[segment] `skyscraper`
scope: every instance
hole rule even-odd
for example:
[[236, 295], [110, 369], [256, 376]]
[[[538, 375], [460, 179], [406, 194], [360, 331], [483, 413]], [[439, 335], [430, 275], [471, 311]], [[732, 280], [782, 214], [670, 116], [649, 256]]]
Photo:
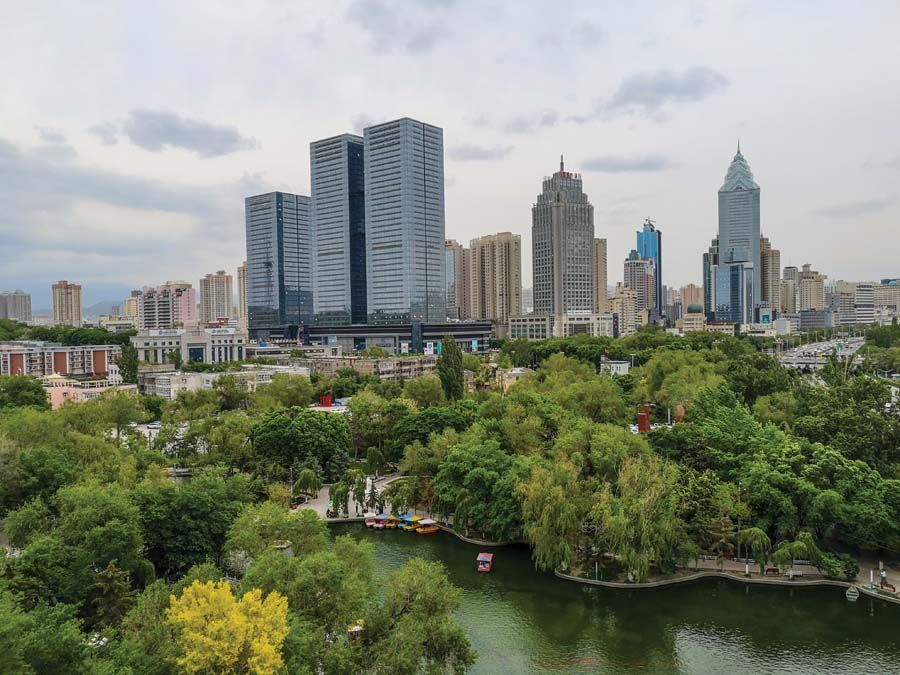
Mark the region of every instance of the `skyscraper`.
[[313, 316], [312, 251], [309, 205], [309, 197], [279, 191], [245, 198], [247, 260], [247, 281], [248, 327], [253, 338], [275, 336], [295, 337], [299, 326], [310, 324]]
[[471, 241], [469, 251], [464, 253], [464, 259], [468, 266], [468, 273], [463, 276], [468, 296], [465, 319], [487, 319], [506, 327], [509, 317], [522, 314], [521, 259], [521, 236], [506, 232], [477, 238]]
[[465, 291], [463, 261], [463, 246], [453, 239], [445, 241], [444, 249], [445, 253], [446, 293], [447, 311], [447, 317], [451, 319], [463, 319], [465, 315], [462, 308], [465, 302]]
[[216, 323], [220, 319], [228, 319], [232, 317], [233, 311], [233, 278], [222, 269], [213, 274], [208, 274], [200, 280], [199, 286], [200, 294], [200, 311], [199, 322], [206, 324]]
[[761, 300], [760, 257], [760, 187], [754, 180], [750, 167], [741, 152], [739, 143], [737, 151], [729, 167], [723, 184], [718, 193], [719, 230], [718, 237], [719, 265], [751, 262], [754, 271], [753, 288], [751, 299], [751, 311]]
[[634, 334], [637, 326], [636, 292], [621, 282], [617, 284], [613, 298], [611, 300], [612, 310], [617, 318], [619, 335], [625, 336]]
[[444, 267], [444, 237], [445, 233], [443, 132], [441, 128], [408, 118], [404, 118], [365, 128], [365, 196], [367, 295], [367, 310], [370, 323], [444, 321], [446, 317], [446, 293]]
[[635, 292], [635, 312], [638, 313], [644, 310], [654, 310], [658, 305], [656, 296], [657, 282], [657, 275], [655, 267], [655, 261], [651, 258], [642, 258], [634, 248], [624, 263], [624, 285]]
[[761, 236], [760, 245], [760, 258], [761, 292], [759, 304], [781, 312], [780, 273], [780, 251], [772, 248], [769, 239]]
[[61, 280], [52, 286], [53, 319], [55, 324], [80, 327], [82, 323], [82, 286]]
[[800, 294], [799, 271], [797, 267], [793, 266], [786, 266], [783, 271], [783, 277], [781, 283], [781, 311], [786, 314], [794, 314], [800, 311]]
[[559, 171], [544, 179], [542, 191], [532, 209], [532, 229], [534, 292], [534, 308], [536, 313], [549, 315], [588, 314], [594, 312], [594, 234], [593, 207], [584, 192], [580, 174], [565, 171], [562, 156]]
[[804, 264], [799, 274], [799, 290], [800, 300], [799, 311], [810, 310], [824, 310], [826, 305], [825, 300], [825, 282], [826, 276], [817, 271], [812, 270], [810, 264]]
[[714, 311], [713, 300], [715, 293], [714, 286], [715, 280], [714, 273], [719, 261], [719, 240], [717, 236], [712, 241], [710, 246], [707, 252], [703, 254], [703, 300], [704, 312], [708, 319], [712, 319]]
[[607, 240], [604, 238], [594, 238], [594, 313], [605, 313], [609, 312], [608, 283], [607, 262], [608, 264], [607, 251]]
[[350, 133], [310, 143], [311, 187], [311, 218], [314, 247], [314, 302], [316, 323], [323, 325], [361, 324], [366, 322], [366, 248], [364, 138]]
[[16, 290], [11, 292], [0, 292], [0, 319], [9, 319], [21, 322], [32, 322], [32, 306], [31, 295], [21, 290]]
[[745, 261], [724, 260], [720, 259], [720, 264], [713, 266], [714, 283], [711, 304], [715, 320], [744, 324], [753, 323], [755, 318], [753, 298], [756, 270], [751, 262]]
[[237, 305], [239, 325], [241, 330], [246, 332], [248, 327], [247, 325], [248, 313], [247, 305], [248, 301], [247, 290], [247, 265], [245, 260], [237, 269], [238, 305]]
[[659, 314], [663, 314], [663, 309], [666, 303], [666, 299], [663, 294], [662, 265], [662, 251], [661, 232], [656, 228], [653, 220], [646, 218], [642, 230], [636, 233], [636, 250], [639, 257], [654, 260], [655, 280], [654, 304], [650, 307], [641, 308], [655, 309]]

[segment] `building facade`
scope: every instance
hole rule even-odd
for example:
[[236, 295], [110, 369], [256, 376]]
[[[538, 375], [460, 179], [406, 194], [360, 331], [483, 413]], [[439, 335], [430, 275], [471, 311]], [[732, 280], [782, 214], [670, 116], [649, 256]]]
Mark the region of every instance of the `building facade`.
[[61, 280], [52, 286], [53, 319], [54, 324], [80, 327], [82, 323], [82, 289], [80, 285], [71, 283], [66, 280]]
[[272, 192], [245, 198], [248, 328], [253, 337], [285, 336], [296, 337], [300, 327], [309, 325], [314, 317], [312, 251], [309, 197], [285, 192]]
[[799, 279], [799, 311], [812, 310], [824, 310], [826, 307], [825, 296], [825, 284], [826, 276], [812, 269], [810, 264], [804, 264], [798, 275]]
[[653, 258], [642, 258], [637, 251], [633, 249], [624, 263], [624, 285], [635, 292], [635, 312], [640, 312], [646, 310], [656, 313], [658, 305], [657, 296], [657, 272]]
[[666, 299], [663, 293], [662, 272], [662, 251], [661, 232], [656, 228], [653, 220], [646, 218], [642, 230], [636, 233], [636, 250], [639, 257], [654, 261], [654, 287], [653, 302], [646, 308], [655, 309], [658, 314], [664, 314], [663, 310], [666, 303]]
[[637, 300], [637, 295], [636, 291], [622, 283], [618, 283], [616, 287], [614, 295], [611, 301], [613, 313], [616, 317], [618, 332], [618, 336], [625, 336], [635, 334], [638, 324], [638, 312], [636, 308]]
[[314, 246], [314, 303], [316, 323], [323, 325], [345, 325], [353, 323], [365, 323], [367, 319], [367, 300], [364, 138], [350, 134], [343, 135], [312, 142], [310, 146], [311, 208], [312, 235]]
[[699, 305], [702, 307], [704, 304], [704, 295], [703, 288], [692, 283], [685, 285], [679, 289], [679, 294], [683, 307], [687, 308], [692, 305]]
[[222, 319], [231, 319], [234, 311], [233, 304], [233, 277], [222, 270], [218, 270], [215, 274], [208, 274], [201, 278], [199, 283], [200, 295], [200, 312], [199, 321], [203, 324], [213, 324]]
[[183, 281], [168, 281], [158, 287], [144, 287], [138, 300], [138, 327], [143, 330], [162, 329], [172, 329], [182, 326], [195, 325], [197, 321], [196, 316], [196, 292], [190, 283]]
[[132, 344], [137, 350], [139, 360], [151, 364], [170, 363], [174, 361], [172, 352], [177, 352], [182, 362], [215, 363], [233, 361], [243, 361], [246, 357], [246, 348], [249, 342], [247, 334], [235, 328], [196, 328], [187, 328], [142, 330], [130, 338]]
[[443, 130], [438, 127], [407, 118], [403, 118], [364, 129], [365, 198], [367, 298], [368, 319], [370, 323], [427, 322], [446, 320], [446, 293], [444, 267], [445, 220]]
[[0, 292], [0, 319], [8, 319], [17, 321], [27, 323], [32, 321], [32, 304], [31, 295], [21, 290], [17, 290], [9, 292]]
[[761, 301], [761, 281], [759, 273], [761, 266], [760, 245], [761, 241], [760, 228], [760, 187], [754, 180], [751, 170], [738, 145], [737, 152], [730, 165], [723, 184], [718, 193], [718, 210], [719, 220], [718, 241], [719, 263], [751, 263], [754, 271], [750, 302], [751, 310]]
[[704, 312], [708, 318], [712, 318], [714, 310], [712, 299], [714, 295], [714, 272], [719, 262], [718, 236], [712, 240], [710, 247], [703, 255], [703, 300]]
[[757, 276], [756, 269], [750, 261], [723, 261], [720, 256], [720, 263], [714, 267], [714, 275], [713, 296], [710, 301], [713, 308], [713, 321], [736, 324], [753, 322], [755, 314], [754, 295], [755, 282]]
[[46, 377], [55, 373], [66, 376], [104, 376], [109, 374], [111, 365], [117, 361], [121, 353], [120, 347], [113, 345], [66, 346], [53, 343], [35, 341], [0, 342], [0, 375], [30, 375], [36, 377]]
[[237, 279], [238, 301], [237, 308], [238, 324], [242, 331], [247, 332], [248, 328], [247, 322], [248, 318], [248, 313], [247, 304], [248, 300], [247, 291], [247, 266], [245, 260], [237, 269]]
[[460, 318], [470, 320], [489, 320], [506, 328], [509, 317], [522, 314], [521, 255], [521, 236], [505, 232], [471, 240], [468, 251], [463, 251], [464, 270], [463, 277], [464, 310]]
[[760, 247], [760, 256], [761, 294], [759, 304], [781, 312], [781, 280], [780, 251], [772, 247], [768, 238], [761, 236]]
[[580, 174], [566, 172], [561, 156], [559, 171], [544, 179], [541, 193], [532, 208], [532, 229], [534, 296], [534, 312], [542, 315], [589, 314], [594, 312], [594, 287], [595, 283], [593, 207], [584, 191]]
[[455, 320], [464, 318], [465, 314], [464, 307], [466, 300], [466, 285], [464, 281], [464, 247], [455, 240], [445, 240], [444, 252], [445, 257], [447, 318]]
[[594, 238], [594, 313], [608, 313], [610, 310], [608, 292], [608, 267], [607, 240], [604, 238]]

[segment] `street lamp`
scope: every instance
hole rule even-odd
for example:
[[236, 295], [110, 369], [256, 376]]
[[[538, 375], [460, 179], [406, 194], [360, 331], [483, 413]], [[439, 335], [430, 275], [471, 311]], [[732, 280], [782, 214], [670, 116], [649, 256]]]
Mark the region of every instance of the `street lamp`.
[[632, 353], [630, 354], [631, 360], [631, 368], [634, 368], [634, 359], [636, 355], [636, 353]]

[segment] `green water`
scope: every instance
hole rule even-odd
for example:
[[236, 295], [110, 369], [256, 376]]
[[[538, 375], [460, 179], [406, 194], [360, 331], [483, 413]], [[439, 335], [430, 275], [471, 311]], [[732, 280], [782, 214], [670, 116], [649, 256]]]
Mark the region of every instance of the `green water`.
[[380, 575], [393, 571], [414, 555], [443, 562], [453, 583], [461, 590], [461, 605], [456, 615], [479, 654], [474, 673], [717, 673], [900, 673], [900, 607], [863, 597], [857, 603], [848, 603], [841, 588], [782, 589], [746, 586], [714, 579], [662, 590], [620, 591], [594, 589], [533, 571], [527, 548], [496, 548], [494, 571], [487, 575], [475, 573], [475, 558], [480, 549], [444, 533], [426, 536], [394, 531], [373, 532], [360, 525], [335, 526], [334, 531], [373, 541]]

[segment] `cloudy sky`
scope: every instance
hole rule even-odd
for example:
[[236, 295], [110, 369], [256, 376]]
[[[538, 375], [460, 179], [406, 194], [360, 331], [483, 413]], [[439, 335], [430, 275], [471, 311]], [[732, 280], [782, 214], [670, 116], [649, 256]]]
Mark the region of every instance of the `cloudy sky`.
[[547, 2], [483, 0], [359, 0], [239, 2], [31, 2], [4, 4], [0, 38], [0, 289], [19, 287], [32, 291], [36, 308], [49, 306], [49, 285], [62, 276], [84, 284], [85, 303], [119, 299], [129, 288], [236, 267], [244, 257], [243, 196], [276, 189], [309, 194], [308, 142], [404, 115], [442, 126], [446, 145], [446, 236], [462, 240], [502, 230], [523, 234], [525, 285], [531, 285], [530, 210], [543, 176], [554, 171], [563, 152], [568, 170], [580, 171], [595, 211], [596, 233], [609, 239], [610, 284], [621, 279], [623, 261], [645, 216], [653, 217], [663, 232], [666, 284], [700, 283], [700, 257], [717, 227], [717, 192], [738, 140], [762, 188], [762, 229], [782, 252], [782, 264], [811, 263], [834, 279], [871, 279], [900, 275], [900, 2], [791, 2]]

